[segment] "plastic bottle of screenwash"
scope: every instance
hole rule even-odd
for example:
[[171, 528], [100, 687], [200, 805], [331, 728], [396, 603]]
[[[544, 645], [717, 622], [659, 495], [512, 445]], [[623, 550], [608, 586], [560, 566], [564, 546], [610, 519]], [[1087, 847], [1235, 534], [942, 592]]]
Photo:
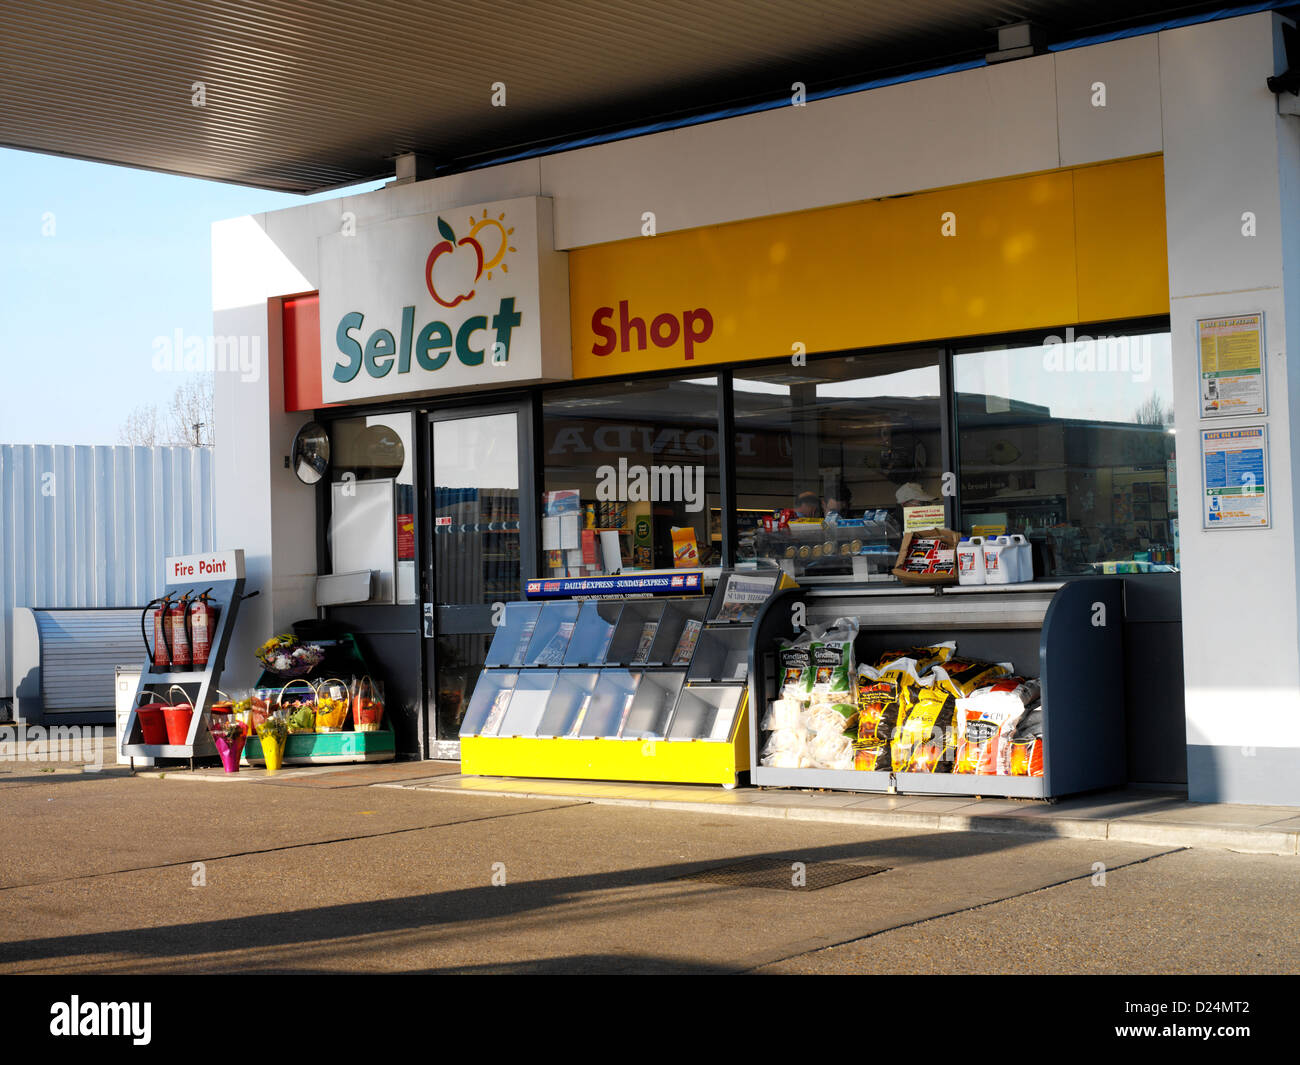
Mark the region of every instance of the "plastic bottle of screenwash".
[[985, 538], [982, 551], [985, 569], [985, 583], [989, 585], [999, 585], [1012, 583], [1015, 578], [1012, 568], [1015, 564], [1008, 538], [1004, 536]]
[[985, 568], [983, 548], [985, 538], [981, 536], [962, 537], [957, 546], [958, 573], [959, 585], [983, 585], [985, 581]]

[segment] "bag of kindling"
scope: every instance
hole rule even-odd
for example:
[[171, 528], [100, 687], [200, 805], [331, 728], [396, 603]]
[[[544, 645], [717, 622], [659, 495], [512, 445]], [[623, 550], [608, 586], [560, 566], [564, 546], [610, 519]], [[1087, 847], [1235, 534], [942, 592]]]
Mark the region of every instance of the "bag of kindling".
[[812, 649], [815, 634], [813, 630], [805, 630], [793, 640], [782, 642], [778, 649], [778, 664], [780, 672], [779, 699], [804, 703], [809, 701], [813, 684]]
[[810, 692], [812, 704], [845, 704], [852, 705], [856, 703], [856, 677], [853, 645], [860, 627], [856, 618], [840, 618], [817, 639], [812, 641], [812, 660], [813, 678]]

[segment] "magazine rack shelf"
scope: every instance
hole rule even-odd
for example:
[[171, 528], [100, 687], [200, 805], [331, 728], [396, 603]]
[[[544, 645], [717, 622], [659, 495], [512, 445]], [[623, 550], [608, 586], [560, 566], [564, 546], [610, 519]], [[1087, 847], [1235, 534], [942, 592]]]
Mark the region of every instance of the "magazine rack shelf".
[[[756, 785], [914, 794], [942, 794], [1044, 798], [1121, 785], [1126, 780], [1122, 582], [1116, 579], [1088, 578], [1068, 582], [932, 589], [895, 585], [887, 589], [809, 588], [780, 592], [767, 603], [753, 627], [750, 655], [750, 748], [754, 753], [751, 780]], [[795, 635], [791, 619], [801, 613], [808, 625], [827, 624], [842, 616], [857, 617], [860, 627], [855, 646], [858, 661], [869, 661], [890, 649], [956, 640], [958, 655], [1012, 664], [1017, 674], [1039, 677], [1042, 687], [1044, 772], [1042, 777], [776, 768], [758, 764], [767, 734], [760, 729], [764, 709], [775, 696], [778, 641]]]
[[462, 771], [470, 775], [708, 783], [732, 787], [749, 768], [748, 679], [752, 623], [766, 599], [789, 580], [777, 572], [722, 571], [710, 595], [702, 579], [695, 582], [701, 594], [660, 598], [613, 598], [621, 594], [639, 595], [645, 580], [562, 581], [561, 593], [575, 597], [508, 602], [465, 715], [460, 733]]

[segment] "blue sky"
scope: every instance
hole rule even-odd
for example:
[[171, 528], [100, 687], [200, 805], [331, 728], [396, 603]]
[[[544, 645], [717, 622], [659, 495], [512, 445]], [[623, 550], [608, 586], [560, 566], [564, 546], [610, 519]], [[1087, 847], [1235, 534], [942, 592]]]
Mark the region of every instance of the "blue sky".
[[0, 149], [0, 408], [0, 443], [115, 444], [125, 415], [142, 403], [165, 405], [184, 375], [155, 373], [152, 368], [153, 338], [181, 331], [206, 338], [212, 331], [210, 249], [211, 222], [381, 187], [377, 182], [310, 198], [36, 154]]

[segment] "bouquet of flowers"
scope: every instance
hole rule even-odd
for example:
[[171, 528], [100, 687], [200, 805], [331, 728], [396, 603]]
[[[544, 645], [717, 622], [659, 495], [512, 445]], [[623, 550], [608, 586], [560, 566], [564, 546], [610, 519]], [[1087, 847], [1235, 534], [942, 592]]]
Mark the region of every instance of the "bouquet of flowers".
[[286, 718], [279, 712], [267, 716], [257, 727], [258, 737], [260, 741], [267, 771], [273, 772], [279, 769], [282, 762], [284, 747], [288, 734], [288, 724]]
[[303, 643], [290, 634], [282, 634], [269, 640], [258, 649], [257, 658], [267, 671], [286, 677], [301, 677], [312, 671], [324, 658], [324, 651], [319, 645]]

